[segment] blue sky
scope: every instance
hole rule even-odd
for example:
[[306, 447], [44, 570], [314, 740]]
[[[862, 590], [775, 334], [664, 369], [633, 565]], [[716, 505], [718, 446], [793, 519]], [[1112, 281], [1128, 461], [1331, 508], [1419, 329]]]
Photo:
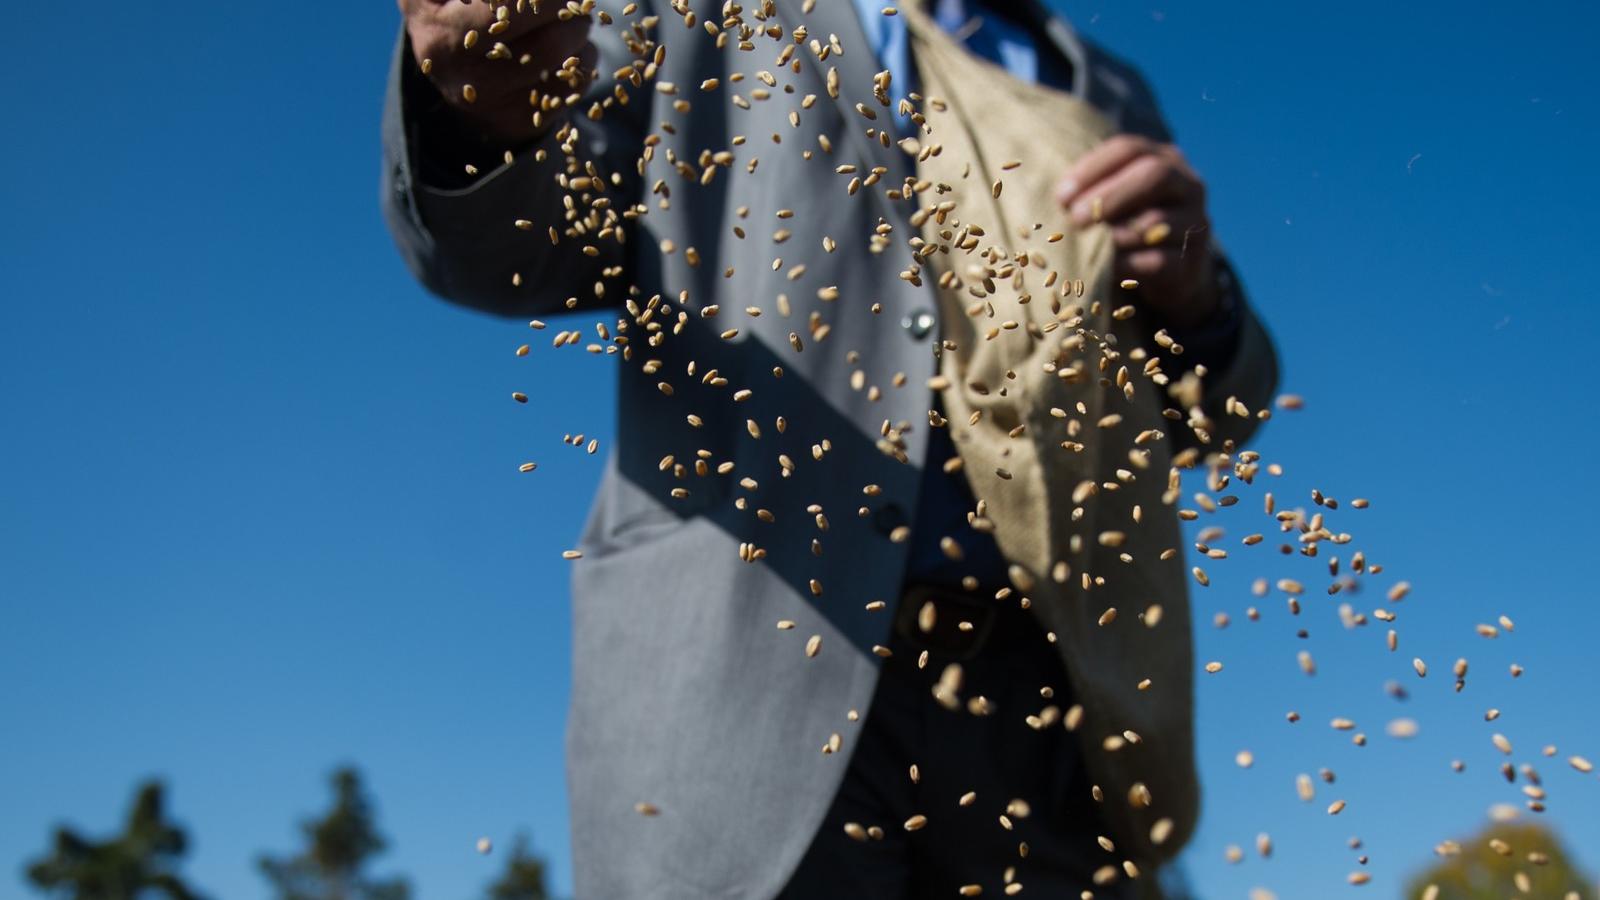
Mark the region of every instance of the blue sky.
[[[512, 356], [526, 328], [446, 307], [411, 283], [385, 235], [376, 208], [379, 100], [397, 14], [377, 2], [319, 15], [250, 4], [12, 8], [0, 198], [0, 422], [0, 896], [22, 896], [21, 861], [43, 849], [53, 822], [112, 827], [139, 778], [161, 775], [196, 842], [186, 872], [216, 897], [264, 897], [252, 855], [292, 847], [294, 822], [325, 803], [324, 774], [347, 760], [366, 771], [394, 846], [383, 867], [409, 873], [425, 899], [472, 896], [498, 865], [473, 853], [474, 840], [528, 831], [569, 889], [561, 744], [569, 659], [565, 564], [600, 463], [559, 441], [569, 431], [609, 440], [609, 361], [580, 354]], [[1310, 488], [1374, 503], [1338, 520], [1415, 592], [1401, 605], [1402, 653], [1385, 654], [1377, 628], [1347, 635], [1320, 597], [1294, 622], [1275, 597], [1247, 624], [1248, 576], [1279, 571], [1241, 566], [1195, 598], [1198, 619], [1229, 611], [1228, 630], [1199, 629], [1199, 655], [1228, 665], [1202, 681], [1200, 732], [1207, 809], [1186, 867], [1204, 897], [1241, 897], [1258, 884], [1287, 897], [1338, 896], [1362, 836], [1379, 896], [1392, 896], [1438, 840], [1471, 832], [1492, 803], [1520, 800], [1496, 775], [1490, 732], [1502, 730], [1545, 775], [1553, 822], [1591, 867], [1600, 867], [1600, 785], [1560, 763], [1569, 752], [1600, 759], [1600, 722], [1588, 697], [1599, 614], [1592, 590], [1593, 408], [1593, 216], [1600, 180], [1590, 159], [1600, 130], [1591, 63], [1597, 14], [1580, 4], [1065, 4], [1080, 29], [1142, 64], [1211, 193], [1213, 219], [1283, 350], [1286, 388], [1308, 397], [1307, 410], [1272, 423], [1258, 449], [1287, 467], [1276, 493], [1302, 504]], [[1293, 776], [1327, 765], [1339, 776], [1310, 806], [1295, 799]], [[1273, 834], [1275, 857], [1225, 864], [1223, 848]], [[557, 379], [570, 387], [524, 409], [507, 392]], [[1332, 715], [1353, 717], [1374, 739], [1361, 749], [1326, 725]], [[1395, 715], [1416, 717], [1423, 733], [1403, 746], [1381, 734]], [[1517, 632], [1486, 642], [1472, 628], [1506, 613]], [[1472, 659], [1468, 690], [1450, 692], [1449, 661]], [[1409, 703], [1384, 696], [1385, 679], [1408, 679]], [[1293, 661], [1303, 646], [1322, 668], [1307, 680]], [[1433, 662], [1428, 680], [1409, 674], [1412, 654]]]

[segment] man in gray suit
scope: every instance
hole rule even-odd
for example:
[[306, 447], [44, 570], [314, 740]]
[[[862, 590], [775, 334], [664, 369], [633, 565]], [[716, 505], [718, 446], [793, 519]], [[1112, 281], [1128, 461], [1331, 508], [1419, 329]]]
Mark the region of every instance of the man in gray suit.
[[[1154, 871], [1186, 841], [1199, 807], [1192, 758], [1192, 660], [1180, 537], [1167, 478], [1129, 478], [1125, 460], [1089, 447], [1089, 472], [1126, 490], [1044, 498], [1087, 524], [1142, 507], [1149, 537], [1063, 543], [1054, 579], [1008, 558], [985, 527], [934, 395], [942, 321], [932, 286], [904, 276], [899, 253], [916, 208], [893, 188], [916, 180], [892, 111], [861, 126], [874, 85], [915, 83], [904, 26], [870, 0], [763, 0], [746, 10], [731, 2], [517, 4], [399, 0], [405, 21], [384, 111], [385, 215], [407, 264], [429, 290], [458, 303], [509, 317], [611, 309], [610, 348], [619, 360], [618, 437], [574, 563], [574, 684], [567, 740], [577, 892], [586, 898], [903, 898], [1028, 890], [1030, 896], [1159, 896]], [[1066, 170], [1036, 216], [1111, 230], [1119, 276], [1138, 280], [1138, 311], [1105, 346], [1182, 342], [1159, 383], [1189, 384], [1179, 411], [1129, 405], [1117, 432], [1170, 435], [1139, 452], [1153, 474], [1231, 458], [1277, 383], [1273, 349], [1209, 232], [1201, 183], [1176, 149], [1141, 78], [1032, 0], [943, 0], [928, 10], [950, 35], [1015, 78], [1067, 92], [1091, 104], [1120, 132]], [[1119, 599], [1144, 615], [1105, 616]]]

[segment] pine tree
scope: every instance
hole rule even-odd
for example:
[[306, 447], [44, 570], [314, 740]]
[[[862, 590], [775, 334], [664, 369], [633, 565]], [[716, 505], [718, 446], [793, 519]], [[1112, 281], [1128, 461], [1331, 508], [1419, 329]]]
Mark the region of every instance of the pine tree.
[[365, 871], [368, 862], [386, 849], [386, 841], [377, 830], [372, 806], [362, 788], [359, 775], [353, 768], [341, 768], [330, 778], [334, 795], [333, 808], [322, 818], [304, 822], [301, 827], [309, 846], [289, 859], [262, 855], [257, 864], [272, 886], [275, 900], [410, 900], [409, 883], [402, 877], [380, 880], [369, 877]]
[[185, 832], [165, 819], [162, 784], [151, 780], [141, 785], [122, 834], [104, 843], [96, 843], [65, 827], [56, 829], [52, 853], [29, 864], [26, 877], [47, 896], [64, 900], [144, 900], [155, 894], [174, 900], [199, 900], [199, 896], [181, 881], [174, 870], [187, 848]]
[[520, 834], [515, 841], [504, 871], [499, 878], [487, 888], [486, 900], [550, 900], [545, 878], [545, 864], [543, 860], [529, 851], [527, 838]]

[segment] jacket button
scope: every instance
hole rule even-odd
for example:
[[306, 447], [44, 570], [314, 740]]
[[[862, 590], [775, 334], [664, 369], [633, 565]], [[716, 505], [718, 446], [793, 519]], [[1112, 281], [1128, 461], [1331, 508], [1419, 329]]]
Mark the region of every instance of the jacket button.
[[908, 523], [904, 509], [896, 503], [888, 503], [876, 510], [873, 519], [874, 525], [880, 533], [887, 534]]
[[933, 330], [936, 324], [936, 318], [931, 310], [925, 309], [919, 309], [903, 317], [901, 321], [902, 326], [915, 338], [919, 340], [925, 339]]

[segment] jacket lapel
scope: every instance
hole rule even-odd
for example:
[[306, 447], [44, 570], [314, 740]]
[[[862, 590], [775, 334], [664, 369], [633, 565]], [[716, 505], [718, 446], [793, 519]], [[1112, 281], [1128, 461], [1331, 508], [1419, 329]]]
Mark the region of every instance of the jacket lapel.
[[[803, 0], [773, 0], [783, 17], [792, 24], [805, 24], [809, 35], [804, 49], [797, 52], [825, 78], [829, 67], [837, 68], [840, 82], [839, 97], [832, 101], [838, 106], [849, 143], [867, 165], [884, 167], [888, 170], [871, 192], [887, 205], [881, 191], [900, 185], [913, 171], [909, 157], [895, 145], [893, 109], [881, 107], [872, 98], [873, 77], [883, 68], [868, 40], [852, 0], [818, 0], [809, 15], [803, 12]], [[819, 62], [809, 49], [811, 39], [827, 45], [831, 35], [837, 35], [843, 54], [830, 54], [827, 60]], [[914, 207], [901, 201], [887, 218], [897, 222], [904, 221]], [[858, 101], [875, 112], [877, 119], [870, 122], [854, 108]], [[886, 131], [890, 134], [890, 145], [884, 148], [875, 133]], [[867, 135], [867, 128], [877, 129], [872, 138]]]
[[1038, 33], [1042, 33], [1056, 50], [1060, 52], [1071, 65], [1072, 73], [1071, 93], [1081, 99], [1087, 99], [1090, 75], [1085, 47], [1070, 24], [1062, 17], [1057, 15], [1040, 0], [1017, 0], [1018, 7]]

